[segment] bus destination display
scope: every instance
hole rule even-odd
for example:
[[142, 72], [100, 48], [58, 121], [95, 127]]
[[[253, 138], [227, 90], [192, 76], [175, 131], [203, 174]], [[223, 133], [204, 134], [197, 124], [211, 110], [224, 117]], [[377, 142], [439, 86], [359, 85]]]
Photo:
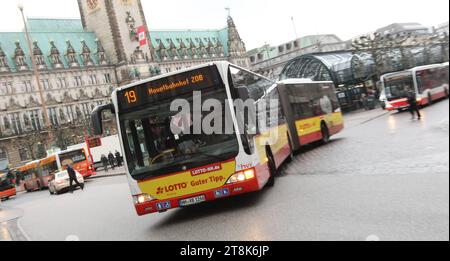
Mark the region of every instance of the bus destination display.
[[118, 92], [118, 98], [120, 110], [128, 110], [147, 104], [165, 99], [208, 88], [214, 86], [220, 85], [220, 77], [216, 67], [209, 66], [184, 73], [167, 77], [139, 85], [135, 87], [126, 89], [122, 91]]

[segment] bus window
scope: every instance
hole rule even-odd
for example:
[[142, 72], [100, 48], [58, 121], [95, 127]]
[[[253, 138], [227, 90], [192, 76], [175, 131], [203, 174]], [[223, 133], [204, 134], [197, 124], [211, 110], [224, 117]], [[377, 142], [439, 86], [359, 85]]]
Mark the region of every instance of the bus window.
[[[204, 135], [205, 128], [204, 124], [199, 123], [200, 133], [194, 125], [193, 113], [182, 117], [188, 117], [186, 123], [190, 126], [181, 126], [183, 131], [179, 133], [173, 133], [171, 127], [180, 116], [181, 111], [171, 111], [172, 99], [182, 99], [188, 102], [191, 113], [193, 109], [193, 97], [191, 92], [180, 96], [153, 102], [144, 108], [120, 115], [122, 132], [124, 136], [125, 152], [130, 173], [134, 178], [139, 180], [182, 171], [186, 169], [191, 169], [209, 163], [217, 162], [217, 160], [226, 161], [238, 155], [239, 148], [235, 133], [215, 133]], [[211, 86], [201, 91], [203, 101], [213, 99], [221, 102], [221, 117], [226, 114], [225, 110], [229, 110], [229, 106], [224, 106], [228, 98], [225, 88], [218, 86]], [[204, 119], [212, 112], [202, 112], [200, 119]]]
[[83, 148], [79, 150], [76, 150], [68, 152], [62, 153], [59, 155], [61, 164], [64, 165], [65, 163], [74, 164], [85, 161], [87, 160], [86, 155]]
[[314, 116], [313, 107], [312, 101], [308, 98], [309, 96], [307, 89], [305, 88], [301, 85], [287, 85], [287, 91], [289, 98], [293, 111], [296, 120], [304, 119], [309, 118]]
[[432, 89], [439, 87], [443, 84], [443, 80], [444, 80], [442, 77], [441, 70], [437, 69], [426, 69], [428, 70], [419, 71], [416, 73], [419, 93], [422, 93], [427, 90]]
[[269, 88], [275, 84], [268, 80], [257, 75], [237, 68], [230, 65], [230, 70], [234, 88], [246, 87], [249, 92], [250, 98], [257, 101], [264, 96]]
[[397, 77], [393, 79], [386, 79], [385, 82], [386, 98], [390, 101], [407, 97], [407, 95], [408, 91], [414, 88], [413, 78], [412, 75], [407, 75], [409, 76], [405, 76]]
[[48, 176], [53, 174], [58, 171], [58, 166], [56, 160], [54, 160], [42, 166], [42, 176]]

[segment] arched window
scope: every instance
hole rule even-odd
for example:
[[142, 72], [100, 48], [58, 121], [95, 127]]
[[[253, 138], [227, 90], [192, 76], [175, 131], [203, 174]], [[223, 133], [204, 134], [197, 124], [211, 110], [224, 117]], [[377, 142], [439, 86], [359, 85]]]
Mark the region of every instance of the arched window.
[[10, 130], [11, 126], [11, 124], [8, 117], [4, 117], [4, 127], [6, 130]]

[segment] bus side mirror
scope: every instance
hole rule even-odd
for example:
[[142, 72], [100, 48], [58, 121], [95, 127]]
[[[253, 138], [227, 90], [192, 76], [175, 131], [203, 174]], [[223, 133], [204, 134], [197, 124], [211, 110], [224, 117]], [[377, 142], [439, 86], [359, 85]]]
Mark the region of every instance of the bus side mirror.
[[245, 102], [246, 100], [250, 99], [250, 95], [248, 89], [245, 87], [238, 87], [237, 90], [239, 97], [239, 98]]
[[103, 134], [103, 118], [102, 116], [104, 111], [110, 111], [111, 113], [115, 113], [114, 105], [112, 104], [107, 104], [105, 105], [101, 105], [96, 107], [93, 111], [91, 115], [91, 120], [95, 135], [99, 136]]

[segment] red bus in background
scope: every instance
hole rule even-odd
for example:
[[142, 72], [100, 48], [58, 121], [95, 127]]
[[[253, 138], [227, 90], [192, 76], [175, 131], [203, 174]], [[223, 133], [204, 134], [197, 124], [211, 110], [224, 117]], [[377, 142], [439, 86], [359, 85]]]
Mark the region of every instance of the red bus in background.
[[450, 96], [449, 94], [448, 63], [444, 64], [436, 64], [417, 67], [410, 70], [392, 73], [381, 76], [381, 81], [386, 94], [386, 110], [396, 110], [400, 111], [409, 107], [407, 96], [410, 89], [412, 89], [416, 94], [418, 103], [420, 106], [429, 105], [439, 99]]
[[65, 164], [71, 164], [73, 168], [79, 172], [85, 179], [95, 175], [95, 171], [93, 167], [92, 163], [85, 149], [81, 148], [82, 149], [75, 149], [67, 150], [56, 153], [57, 162], [58, 164], [58, 168], [62, 170]]
[[13, 181], [8, 178], [7, 173], [0, 172], [0, 201], [5, 199], [9, 199], [11, 197], [15, 196], [17, 192], [14, 184]]

